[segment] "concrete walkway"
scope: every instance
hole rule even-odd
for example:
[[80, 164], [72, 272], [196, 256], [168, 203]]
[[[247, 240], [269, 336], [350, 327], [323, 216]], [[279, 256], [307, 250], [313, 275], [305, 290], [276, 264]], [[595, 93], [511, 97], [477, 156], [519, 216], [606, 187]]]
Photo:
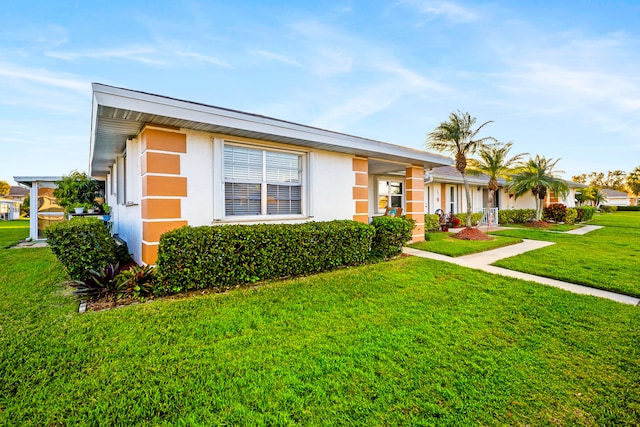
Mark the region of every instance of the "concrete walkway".
[[582, 235], [583, 235], [595, 230], [603, 228], [603, 226], [591, 225], [585, 225], [581, 227], [580, 228], [568, 231], [563, 234]]
[[[491, 264], [499, 260], [555, 244], [554, 242], [547, 242], [524, 239], [522, 243], [512, 245], [492, 250], [459, 257], [452, 257], [406, 247], [402, 250], [406, 254], [446, 262], [491, 273], [538, 283], [559, 288], [573, 293], [590, 295], [609, 299], [617, 302], [634, 305], [640, 305], [640, 299], [616, 293], [552, 279], [493, 266]], [[571, 233], [574, 234], [584, 234], [590, 230], [581, 233]], [[602, 228], [597, 226], [584, 226], [591, 227]], [[582, 229], [572, 230], [577, 231]]]

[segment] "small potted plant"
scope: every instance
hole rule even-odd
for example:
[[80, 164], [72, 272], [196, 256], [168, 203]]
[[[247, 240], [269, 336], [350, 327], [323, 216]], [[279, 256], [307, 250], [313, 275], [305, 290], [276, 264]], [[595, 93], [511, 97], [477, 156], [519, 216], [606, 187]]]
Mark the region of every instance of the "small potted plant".
[[110, 217], [110, 208], [108, 204], [107, 203], [103, 203], [102, 206], [103, 216], [103, 220], [105, 221], [109, 221]]
[[84, 213], [85, 206], [81, 203], [76, 203], [78, 204], [74, 204], [73, 207], [75, 214], [80, 214]]

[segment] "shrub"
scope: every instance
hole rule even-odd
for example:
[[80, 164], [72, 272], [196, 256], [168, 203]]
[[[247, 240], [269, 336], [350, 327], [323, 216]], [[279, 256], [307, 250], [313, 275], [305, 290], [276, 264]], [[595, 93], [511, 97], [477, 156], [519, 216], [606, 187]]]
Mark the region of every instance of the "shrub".
[[329, 270], [342, 266], [359, 264], [367, 260], [375, 230], [372, 226], [348, 220], [339, 220], [328, 222], [313, 222], [301, 224], [272, 224], [183, 227], [164, 233], [161, 237], [158, 251], [157, 272], [158, 280], [153, 294], [158, 295], [208, 287], [223, 288], [260, 280], [302, 275]]
[[602, 205], [598, 208], [600, 212], [607, 213], [612, 213], [616, 211], [617, 210], [617, 206]]
[[554, 203], [544, 208], [543, 213], [543, 219], [550, 221], [559, 222], [565, 222], [566, 215], [567, 213], [567, 209], [565, 205], [560, 203]]
[[72, 171], [69, 175], [63, 176], [61, 181], [56, 182], [57, 186], [53, 193], [57, 200], [59, 205], [63, 207], [68, 212], [77, 206], [87, 206], [91, 207], [96, 204], [95, 199], [100, 196], [98, 182], [84, 172]]
[[569, 224], [573, 224], [575, 223], [578, 216], [578, 212], [577, 212], [576, 208], [568, 208], [566, 212], [565, 223]]
[[96, 299], [106, 297], [110, 297], [116, 300], [122, 297], [124, 293], [125, 286], [119, 278], [119, 265], [108, 264], [103, 268], [98, 270], [88, 269], [85, 280], [76, 280], [72, 286], [78, 289], [74, 293], [80, 296], [92, 298]]
[[617, 211], [640, 211], [640, 206], [618, 206], [617, 209]]
[[595, 211], [595, 208], [590, 206], [582, 206], [576, 208], [577, 214], [578, 214], [577, 221], [578, 222], [588, 221], [591, 220]]
[[461, 222], [461, 221], [455, 214], [451, 213], [449, 220], [450, 223], [453, 228], [456, 228], [460, 226]]
[[435, 231], [439, 231], [440, 229], [440, 220], [439, 215], [435, 214], [425, 214], [424, 217], [424, 226], [425, 232]]
[[512, 209], [510, 210], [499, 210], [498, 214], [499, 224], [523, 224], [534, 219], [536, 213], [535, 209]]
[[415, 221], [411, 219], [404, 217], [399, 218], [386, 216], [374, 217], [371, 224], [375, 229], [375, 235], [372, 240], [371, 255], [375, 258], [389, 258], [398, 255], [402, 252], [402, 248], [411, 238], [412, 231], [415, 225]]
[[[472, 226], [477, 226], [478, 224], [482, 219], [483, 213], [481, 212], [475, 212], [477, 213], [472, 213], [471, 218]], [[460, 221], [460, 225], [465, 226], [466, 226], [466, 222], [467, 214], [465, 213], [458, 213], [460, 214], [456, 214], [456, 216]]]
[[155, 268], [148, 266], [142, 266], [134, 265], [127, 269], [122, 271], [117, 278], [121, 286], [121, 289], [123, 293], [137, 299], [143, 300], [153, 295], [153, 289], [156, 281]]
[[115, 248], [115, 243], [103, 221], [93, 217], [85, 217], [83, 218], [75, 218], [70, 221], [64, 221], [53, 224], [45, 229], [45, 235], [53, 252], [64, 267], [72, 280], [85, 280], [87, 273], [87, 269], [97, 271], [105, 269], [107, 265], [116, 263]]

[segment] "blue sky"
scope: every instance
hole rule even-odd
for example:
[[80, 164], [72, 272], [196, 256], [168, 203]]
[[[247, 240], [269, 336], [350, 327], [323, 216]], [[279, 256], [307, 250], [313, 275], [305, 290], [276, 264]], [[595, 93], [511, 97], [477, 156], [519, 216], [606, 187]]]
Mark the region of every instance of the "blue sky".
[[563, 159], [557, 164], [566, 177], [584, 172], [620, 169], [629, 172], [640, 163], [640, 1], [382, 1], [161, 1], [22, 1], [3, 6], [0, 24], [0, 179], [11, 181], [14, 175], [63, 175], [74, 169], [87, 170], [92, 81], [265, 115], [420, 149], [428, 133], [455, 110], [468, 111], [480, 121], [494, 120], [485, 133], [514, 144], [513, 153], [525, 152]]

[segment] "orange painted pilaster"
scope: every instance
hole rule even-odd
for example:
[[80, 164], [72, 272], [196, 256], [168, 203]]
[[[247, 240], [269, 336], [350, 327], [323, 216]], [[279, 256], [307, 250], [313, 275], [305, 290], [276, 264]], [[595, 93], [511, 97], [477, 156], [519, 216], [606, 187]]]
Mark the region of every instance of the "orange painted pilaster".
[[353, 198], [355, 206], [355, 213], [353, 216], [353, 220], [367, 224], [369, 220], [368, 209], [369, 202], [368, 197], [368, 159], [358, 157], [354, 157], [352, 161], [352, 169], [355, 175], [354, 179], [353, 194]]
[[421, 166], [407, 166], [406, 171], [405, 186], [406, 190], [405, 213], [406, 217], [415, 220], [416, 224], [412, 232], [412, 242], [424, 241], [424, 168]]
[[187, 178], [181, 175], [181, 154], [187, 152], [186, 134], [180, 132], [151, 128], [145, 128], [140, 135], [142, 151], [141, 158], [142, 192], [141, 208], [142, 222], [142, 261], [147, 264], [156, 264], [157, 258], [159, 241], [162, 234], [173, 229], [188, 225], [188, 221], [183, 219], [181, 215], [181, 199], [187, 196]]

